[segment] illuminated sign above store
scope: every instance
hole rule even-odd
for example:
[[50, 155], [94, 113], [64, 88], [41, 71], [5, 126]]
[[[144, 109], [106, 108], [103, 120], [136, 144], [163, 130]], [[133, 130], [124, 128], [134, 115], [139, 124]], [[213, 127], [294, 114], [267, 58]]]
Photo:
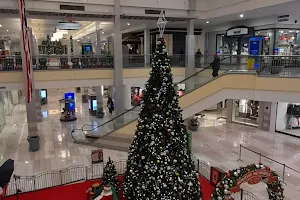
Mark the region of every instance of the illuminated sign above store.
[[60, 22], [56, 25], [56, 29], [61, 30], [80, 30], [81, 26], [79, 23], [73, 22]]
[[233, 28], [228, 30], [227, 31], [227, 36], [233, 36], [248, 35], [249, 33], [249, 28]]

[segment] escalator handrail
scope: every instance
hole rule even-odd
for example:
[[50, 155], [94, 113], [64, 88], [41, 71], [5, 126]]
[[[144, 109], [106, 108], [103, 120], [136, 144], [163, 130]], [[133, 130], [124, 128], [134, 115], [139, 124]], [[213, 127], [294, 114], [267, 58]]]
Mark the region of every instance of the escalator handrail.
[[[81, 129], [73, 129], [71, 133], [73, 140], [75, 140], [73, 134], [75, 130], [81, 130], [84, 135], [86, 136], [85, 132], [83, 131], [93, 131], [113, 121], [123, 115], [133, 110], [139, 106], [135, 106], [130, 109], [123, 112], [109, 120], [104, 123], [100, 125], [98, 125], [84, 124]], [[206, 67], [205, 67], [197, 72], [187, 77], [181, 81], [177, 83], [174, 84], [174, 88], [175, 87], [179, 84], [183, 83], [184, 82], [192, 77], [193, 77], [197, 75], [205, 70], [209, 69], [211, 66], [211, 64]], [[86, 126], [95, 126], [91, 129], [89, 130], [84, 130], [85, 125]], [[222, 61], [226, 59], [231, 58], [229, 57], [231, 56], [227, 57], [219, 60]]]

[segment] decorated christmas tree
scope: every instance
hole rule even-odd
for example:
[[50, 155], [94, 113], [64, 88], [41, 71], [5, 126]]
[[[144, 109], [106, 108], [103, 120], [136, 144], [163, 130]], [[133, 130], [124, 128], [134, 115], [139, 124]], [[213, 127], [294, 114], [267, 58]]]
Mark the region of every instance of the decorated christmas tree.
[[117, 192], [119, 187], [119, 184], [118, 186], [117, 172], [115, 166], [113, 162], [109, 156], [109, 161], [107, 162], [105, 167], [104, 170], [102, 180], [102, 185], [107, 186], [109, 184], [110, 184], [114, 187]]
[[47, 55], [50, 55], [51, 53], [51, 41], [49, 33], [47, 36], [47, 40], [46, 43], [47, 41], [46, 46]]
[[56, 48], [55, 46], [56, 53], [57, 55], [61, 55], [62, 53], [62, 45], [60, 41], [56, 41]]
[[138, 121], [137, 129], [134, 138], [133, 142], [130, 147], [124, 181], [124, 194], [127, 200], [144, 200], [148, 199], [155, 200], [197, 200], [202, 199], [199, 180], [197, 174], [193, 168], [193, 163], [188, 145], [188, 133], [182, 118], [181, 109], [178, 104], [178, 95], [174, 88], [172, 75], [164, 39], [162, 37], [166, 21], [162, 13], [158, 23], [161, 38], [158, 39], [156, 50], [152, 62], [152, 70], [144, 92], [144, 103]]

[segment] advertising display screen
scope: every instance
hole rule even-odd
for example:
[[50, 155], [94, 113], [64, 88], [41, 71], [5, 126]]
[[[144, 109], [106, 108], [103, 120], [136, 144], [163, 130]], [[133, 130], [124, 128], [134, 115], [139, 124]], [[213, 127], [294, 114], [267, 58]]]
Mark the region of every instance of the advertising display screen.
[[65, 93], [64, 96], [65, 99], [75, 99], [75, 97], [74, 93]]
[[93, 111], [96, 111], [97, 109], [97, 100], [92, 100], [92, 107]]
[[41, 98], [46, 98], [47, 96], [47, 91], [45, 90], [41, 90], [40, 93]]
[[75, 103], [74, 102], [70, 102], [69, 105], [69, 110], [71, 111], [75, 110]]
[[86, 52], [91, 52], [92, 50], [92, 46], [90, 45], [86, 45], [85, 44], [84, 49]]

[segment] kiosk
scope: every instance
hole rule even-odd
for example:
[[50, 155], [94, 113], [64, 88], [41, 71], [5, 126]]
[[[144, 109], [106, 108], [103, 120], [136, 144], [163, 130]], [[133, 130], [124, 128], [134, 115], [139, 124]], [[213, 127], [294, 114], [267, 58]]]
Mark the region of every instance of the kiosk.
[[60, 121], [66, 121], [64, 122], [73, 121], [77, 120], [76, 114], [75, 111], [75, 97], [74, 93], [65, 93], [64, 95], [64, 99], [58, 100], [60, 101], [60, 105], [61, 115]]
[[41, 89], [40, 92], [41, 101], [41, 105], [43, 105], [47, 104], [47, 89]]
[[95, 116], [96, 116], [97, 112], [97, 100], [95, 95], [88, 95], [88, 103], [89, 111], [90, 115]]

